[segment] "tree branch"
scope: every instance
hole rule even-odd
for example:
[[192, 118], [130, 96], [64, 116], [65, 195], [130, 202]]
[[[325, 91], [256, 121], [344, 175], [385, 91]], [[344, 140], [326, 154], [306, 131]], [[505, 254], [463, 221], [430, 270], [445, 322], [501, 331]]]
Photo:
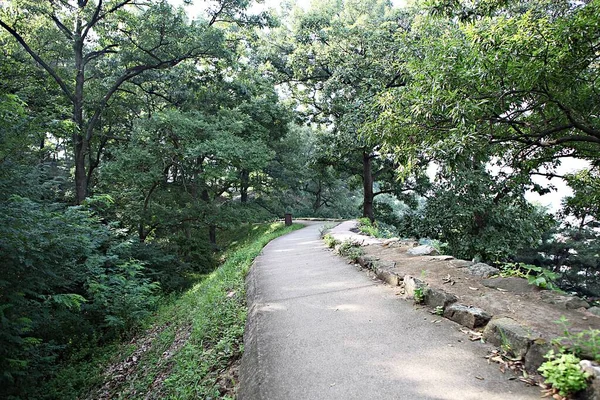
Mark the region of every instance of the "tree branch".
[[0, 20], [0, 26], [10, 33], [21, 45], [29, 55], [49, 73], [59, 86], [63, 92], [69, 99], [72, 103], [74, 100], [74, 95], [72, 92], [60, 76], [56, 72], [53, 68], [48, 65], [35, 51], [33, 51], [21, 35], [15, 30], [7, 24], [4, 21]]

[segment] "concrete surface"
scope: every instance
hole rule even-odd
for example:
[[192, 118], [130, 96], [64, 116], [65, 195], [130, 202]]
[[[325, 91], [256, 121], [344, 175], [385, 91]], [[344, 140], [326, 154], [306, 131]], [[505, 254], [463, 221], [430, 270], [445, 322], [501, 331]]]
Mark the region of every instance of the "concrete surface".
[[245, 351], [240, 372], [239, 398], [243, 400], [265, 399], [272, 400], [350, 399], [447, 399], [474, 400], [539, 399], [539, 391], [501, 373], [496, 365], [487, 363], [484, 358], [489, 347], [480, 343], [470, 342], [456, 324], [428, 313], [398, 299], [393, 288], [376, 283], [365, 274], [327, 250], [319, 237], [319, 223], [309, 223], [308, 227], [275, 240], [265, 247], [248, 276], [249, 315], [245, 337]]

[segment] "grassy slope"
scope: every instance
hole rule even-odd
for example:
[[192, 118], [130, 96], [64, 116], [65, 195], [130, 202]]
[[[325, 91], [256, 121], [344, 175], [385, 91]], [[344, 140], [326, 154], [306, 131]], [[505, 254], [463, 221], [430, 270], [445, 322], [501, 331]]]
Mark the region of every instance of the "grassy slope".
[[159, 309], [148, 330], [131, 341], [111, 349], [91, 364], [74, 365], [63, 372], [52, 386], [53, 395], [61, 398], [84, 397], [99, 399], [142, 399], [235, 398], [237, 364], [243, 350], [243, 333], [247, 314], [245, 295], [244, 279], [254, 259], [270, 240], [303, 226], [297, 224], [287, 228], [280, 223], [252, 225], [237, 233], [238, 238], [228, 238], [233, 245], [223, 258], [223, 265], [188, 291], [170, 300]]

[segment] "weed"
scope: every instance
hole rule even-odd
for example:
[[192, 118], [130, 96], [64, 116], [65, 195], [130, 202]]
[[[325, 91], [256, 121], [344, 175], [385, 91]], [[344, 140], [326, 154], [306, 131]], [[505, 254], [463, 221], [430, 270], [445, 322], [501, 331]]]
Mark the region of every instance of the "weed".
[[337, 245], [341, 243], [332, 236], [333, 235], [327, 234], [323, 237], [323, 239], [327, 247], [332, 248], [333, 248]]
[[351, 261], [356, 262], [364, 253], [364, 252], [360, 245], [351, 241], [345, 241], [341, 243], [338, 249], [339, 254], [350, 259]]
[[414, 295], [413, 296], [415, 304], [421, 304], [424, 302], [425, 296], [425, 291], [424, 287], [416, 287], [414, 291]]
[[327, 222], [324, 224], [319, 228], [320, 236], [323, 239], [326, 234], [326, 232], [330, 230], [339, 224], [340, 223], [334, 222]]
[[442, 316], [444, 313], [444, 307], [442, 306], [436, 306], [433, 312], [435, 315]]
[[573, 332], [569, 330], [569, 321], [563, 316], [554, 323], [556, 323], [562, 326], [563, 332], [563, 336], [557, 338], [553, 340], [553, 344], [557, 345], [563, 352], [567, 351], [579, 357], [591, 357], [600, 362], [600, 330], [596, 329], [590, 329], [579, 332]]
[[556, 355], [552, 350], [547, 353], [545, 357], [548, 361], [544, 362], [538, 370], [545, 377], [545, 382], [551, 384], [554, 388], [558, 390], [561, 396], [566, 396], [572, 393], [585, 389], [587, 386], [588, 373], [582, 371], [579, 365], [580, 359], [573, 354], [563, 353]]
[[520, 277], [528, 280], [529, 284], [545, 289], [560, 291], [558, 287], [554, 282], [558, 279], [559, 275], [549, 270], [533, 265], [522, 263], [506, 263], [501, 266], [501, 271], [500, 275], [503, 277]]

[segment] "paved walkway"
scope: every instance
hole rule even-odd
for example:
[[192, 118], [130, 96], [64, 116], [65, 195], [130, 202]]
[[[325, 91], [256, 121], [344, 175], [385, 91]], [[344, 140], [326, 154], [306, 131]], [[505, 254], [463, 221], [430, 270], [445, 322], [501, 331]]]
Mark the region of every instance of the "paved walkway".
[[470, 342], [456, 324], [415, 308], [410, 302], [399, 300], [393, 289], [376, 282], [326, 249], [319, 237], [319, 223], [311, 223], [308, 227], [272, 241], [257, 260], [248, 278], [248, 290], [250, 311], [245, 340], [245, 353], [242, 362], [240, 400], [385, 399], [431, 399], [476, 400], [539, 399], [539, 391], [502, 374], [496, 365], [489, 365], [484, 358], [489, 348], [482, 344]]

